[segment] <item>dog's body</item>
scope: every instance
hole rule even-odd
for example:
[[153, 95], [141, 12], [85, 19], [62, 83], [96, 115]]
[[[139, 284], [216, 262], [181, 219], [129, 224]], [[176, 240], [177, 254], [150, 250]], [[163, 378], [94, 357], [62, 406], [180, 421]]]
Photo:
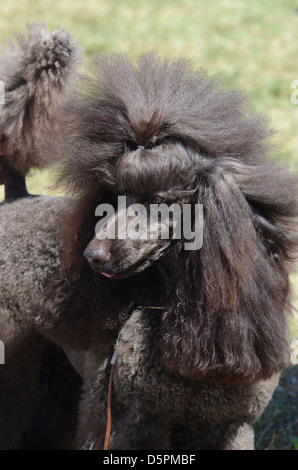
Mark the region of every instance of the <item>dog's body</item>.
[[[61, 330], [44, 333], [63, 345], [72, 364], [83, 379], [84, 386], [80, 402], [79, 422], [77, 429], [76, 447], [86, 449], [103, 449], [106, 424], [106, 414], [111, 358], [116, 335], [120, 333], [114, 379], [112, 432], [109, 449], [253, 449], [253, 432], [252, 425], [267, 404], [278, 381], [277, 375], [267, 380], [251, 384], [221, 385], [188, 379], [166, 368], [162, 361], [160, 349], [161, 311], [152, 309], [135, 309], [131, 302], [141, 303], [145, 295], [148, 302], [155, 305], [160, 299], [160, 278], [156, 271], [154, 283], [151, 268], [140, 276], [140, 285], [136, 286], [135, 280], [126, 280], [125, 296], [117, 306], [119, 315], [114, 311], [113, 318], [120, 316], [117, 323], [98, 324], [97, 315], [90, 304], [90, 298], [94, 296], [96, 283], [92, 283], [92, 295], [89, 291], [85, 296], [74, 287], [72, 295], [74, 304], [73, 316], [77, 318], [76, 323], [66, 321]], [[0, 207], [1, 227], [2, 262], [1, 291], [6, 293], [6, 297], [1, 296], [1, 335], [6, 346], [6, 375], [0, 377], [7, 386], [0, 391], [1, 400], [0, 421], [11, 424], [1, 436], [1, 448], [13, 448], [17, 447], [35, 409], [34, 399], [38, 388], [38, 375], [41, 369], [41, 354], [45, 347], [44, 340], [37, 333], [32, 320], [32, 306], [43, 294], [50, 277], [54, 277], [58, 283], [67, 283], [59, 275], [60, 259], [59, 221], [66, 216], [68, 201], [58, 198], [25, 199]], [[18, 270], [14, 269], [16, 260], [10, 257], [12, 246], [16, 254], [22, 250], [22, 257], [18, 258]], [[34, 446], [37, 436], [32, 436], [30, 445]], [[49, 428], [54, 428], [53, 422], [48, 422]], [[68, 390], [72, 394], [76, 394], [76, 390]], [[18, 396], [17, 400], [12, 400], [12, 396]], [[66, 397], [64, 407], [70, 398]], [[45, 237], [50, 243], [44, 244]], [[12, 304], [13, 297], [17, 302]]]
[[[262, 120], [248, 113], [245, 98], [241, 93], [224, 91], [202, 72], [195, 72], [187, 61], [168, 61], [149, 54], [141, 57], [137, 67], [119, 55], [100, 58], [93, 78], [84, 77], [80, 95], [75, 91], [56, 113], [54, 134], [41, 147], [43, 161], [49, 161], [49, 154], [62, 162], [59, 183], [73, 195], [73, 199], [25, 199], [1, 206], [0, 213], [4, 233], [1, 242], [2, 269], [1, 274], [1, 314], [7, 353], [7, 384], [0, 417], [4, 422], [14, 405], [9, 394], [19, 387], [10, 376], [9, 363], [19, 364], [21, 357], [13, 339], [32, 345], [31, 356], [37, 358], [33, 368], [29, 398], [31, 402], [44, 336], [63, 348], [72, 364], [83, 379], [76, 444], [76, 448], [101, 449], [104, 443], [110, 362], [115, 345], [117, 353], [113, 383], [112, 428], [109, 449], [249, 449], [253, 447], [252, 425], [269, 401], [280, 373], [288, 365], [287, 321], [291, 306], [289, 274], [297, 243], [295, 228], [297, 179], [268, 159], [267, 130]], [[129, 209], [136, 201], [148, 208], [151, 204], [176, 204], [184, 213], [186, 205], [203, 204], [204, 216], [203, 245], [201, 249], [185, 250], [186, 238], [174, 240], [172, 231], [168, 238], [140, 239], [119, 236], [114, 239], [94, 236], [97, 221], [95, 210], [99, 203], [110, 204], [115, 210], [106, 225], [120, 220], [131, 221]], [[119, 195], [127, 196], [128, 207], [119, 209], [116, 202]], [[12, 430], [9, 446], [17, 445], [21, 430], [15, 438]], [[26, 254], [16, 268], [16, 254]], [[25, 402], [24, 410], [23, 429], [28, 413]], [[15, 246], [8, 245], [13, 233]], [[27, 268], [28, 276], [18, 281]], [[31, 333], [37, 341], [31, 344]], [[23, 223], [26, 229], [20, 237]]]
[[[40, 144], [55, 126], [52, 118], [56, 108], [64, 98], [70, 81], [76, 76], [75, 70], [78, 63], [78, 50], [73, 37], [63, 30], [55, 30], [52, 34], [45, 23], [28, 25], [28, 35], [18, 34], [15, 46], [11, 40], [7, 45], [8, 52], [1, 50], [0, 59], [0, 78], [4, 83], [5, 103], [0, 105], [0, 184], [5, 184], [5, 204], [0, 204], [1, 222], [1, 291], [0, 338], [5, 348], [5, 363], [0, 370], [0, 445], [0, 449], [32, 448], [68, 448], [73, 435], [74, 419], [73, 409], [77, 401], [77, 391], [80, 381], [59, 349], [49, 344], [32, 324], [32, 306], [42, 294], [48, 281], [59, 269], [61, 248], [57, 233], [63, 201], [53, 198], [31, 198], [26, 189], [25, 176], [31, 168], [42, 168], [53, 162], [54, 154], [48, 162], [41, 157]], [[71, 388], [73, 398], [64, 399]]]
[[29, 198], [0, 205], [1, 224], [0, 228], [1, 248], [0, 263], [1, 267], [0, 336], [5, 346], [5, 365], [0, 365], [0, 450], [6, 450], [22, 448], [37, 449], [69, 448], [74, 431], [75, 421], [75, 410], [77, 405], [79, 381], [74, 375], [70, 366], [66, 364], [62, 353], [51, 345], [34, 327], [32, 315], [32, 306], [42, 295], [51, 277], [56, 276], [60, 266], [61, 245], [58, 236], [57, 228], [65, 210], [65, 201], [53, 197]]
[[[194, 449], [229, 450], [254, 449], [253, 424], [260, 415], [269, 401], [278, 381], [278, 376], [252, 384], [234, 385], [221, 385], [188, 379], [165, 368], [161, 357], [160, 346], [160, 316], [154, 311], [141, 309], [134, 312], [126, 323], [120, 330], [120, 338], [117, 348], [117, 359], [114, 376], [114, 386], [112, 410], [112, 429], [109, 449], [180, 450]], [[77, 438], [77, 447], [85, 449], [103, 449], [106, 424], [106, 414], [111, 354], [107, 354], [97, 368], [98, 355], [95, 347], [92, 352], [84, 353], [84, 363], [93, 365], [92, 375], [89, 366], [83, 380], [87, 385], [80, 404], [80, 419]], [[94, 412], [98, 419], [94, 421]]]

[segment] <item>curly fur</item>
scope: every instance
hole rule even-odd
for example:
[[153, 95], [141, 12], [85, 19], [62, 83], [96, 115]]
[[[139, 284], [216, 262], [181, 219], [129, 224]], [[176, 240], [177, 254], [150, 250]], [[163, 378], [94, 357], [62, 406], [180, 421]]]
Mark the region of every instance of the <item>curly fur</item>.
[[0, 298], [0, 337], [5, 345], [5, 365], [0, 366], [0, 423], [4, 430], [0, 434], [0, 450], [18, 449], [49, 450], [70, 448], [74, 439], [77, 417], [77, 405], [82, 381], [70, 365], [62, 350], [49, 342], [35, 328], [32, 319], [32, 305], [38, 301], [52, 277], [57, 278], [59, 272], [62, 247], [58, 237], [57, 227], [67, 208], [66, 201], [61, 198], [47, 197], [37, 197], [18, 200], [9, 204], [5, 203], [0, 206], [0, 237], [1, 241], [0, 260], [1, 271]]
[[[59, 223], [57, 215], [61, 216], [66, 201], [53, 198], [40, 198], [16, 200], [28, 196], [24, 176], [31, 167], [41, 168], [55, 161], [55, 155], [50, 155], [48, 160], [43, 159], [39, 150], [40, 145], [46, 145], [46, 138], [50, 128], [55, 133], [55, 123], [51, 120], [57, 107], [64, 98], [69, 88], [71, 80], [76, 76], [75, 70], [79, 62], [79, 50], [70, 34], [60, 29], [50, 33], [45, 23], [28, 25], [27, 37], [21, 34], [17, 36], [17, 46], [8, 41], [8, 52], [2, 51], [0, 59], [0, 79], [5, 83], [5, 104], [0, 106], [0, 184], [5, 183], [5, 204], [0, 204], [1, 232], [0, 264], [1, 268], [0, 303], [0, 336], [5, 345], [6, 363], [0, 370], [0, 421], [4, 431], [0, 433], [0, 449], [31, 448], [62, 448], [70, 445], [69, 441], [76, 419], [73, 410], [76, 406], [79, 386], [78, 378], [70, 366], [62, 351], [47, 342], [36, 330], [32, 322], [32, 304], [37, 301], [51, 277], [57, 272], [60, 265], [60, 243], [56, 236]], [[70, 388], [73, 399], [63, 400], [63, 394], [67, 394]]]
[[[297, 245], [295, 218], [297, 214], [297, 178], [283, 169], [270, 157], [269, 132], [263, 117], [254, 115], [243, 92], [223, 90], [216, 78], [210, 79], [203, 71], [195, 71], [189, 61], [163, 59], [154, 54], [142, 55], [136, 66], [123, 56], [109, 55], [99, 58], [92, 73], [81, 80], [80, 92], [75, 91], [55, 115], [55, 138], [49, 139], [50, 145], [41, 147], [43, 161], [53, 154], [62, 162], [58, 183], [73, 199], [62, 200], [57, 219], [46, 223], [52, 240], [62, 240], [61, 267], [54, 273], [51, 283], [47, 282], [47, 253], [37, 249], [39, 261], [46, 267], [39, 277], [42, 292], [41, 297], [31, 308], [37, 328], [66, 351], [69, 359], [83, 379], [76, 447], [86, 449], [102, 449], [104, 439], [110, 356], [119, 331], [110, 449], [246, 449], [254, 447], [252, 425], [267, 404], [276, 385], [279, 373], [288, 363], [287, 322], [290, 306], [289, 274]], [[140, 198], [148, 202], [153, 195], [162, 194], [167, 201], [202, 203], [204, 210], [204, 241], [199, 251], [184, 251], [185, 239], [175, 243], [159, 240], [98, 240], [94, 235], [96, 221], [95, 210], [100, 201], [115, 204], [115, 197], [126, 194], [130, 204]], [[109, 254], [106, 260], [93, 261], [96, 252]], [[144, 309], [148, 306], [163, 306], [163, 312]], [[27, 234], [22, 241], [23, 246], [31, 245]], [[11, 275], [16, 280], [19, 274], [11, 266]], [[113, 273], [113, 280], [99, 273]], [[82, 257], [86, 246], [89, 259]], [[25, 291], [33, 288], [29, 281]]]

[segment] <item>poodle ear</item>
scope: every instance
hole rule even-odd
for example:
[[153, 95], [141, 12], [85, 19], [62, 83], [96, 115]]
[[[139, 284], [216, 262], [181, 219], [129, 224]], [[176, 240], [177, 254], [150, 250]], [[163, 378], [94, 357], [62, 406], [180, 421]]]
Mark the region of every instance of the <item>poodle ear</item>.
[[285, 367], [287, 363], [287, 334], [285, 310], [288, 306], [288, 276], [279, 259], [275, 258], [267, 249], [255, 224], [254, 212], [237, 185], [232, 175], [220, 169], [200, 182], [197, 202], [203, 204], [204, 217], [203, 244], [200, 250], [185, 253], [186, 258], [184, 271], [179, 278], [174, 296], [164, 314], [162, 322], [162, 355], [167, 365], [182, 374], [194, 378], [231, 383], [251, 381], [269, 376]]

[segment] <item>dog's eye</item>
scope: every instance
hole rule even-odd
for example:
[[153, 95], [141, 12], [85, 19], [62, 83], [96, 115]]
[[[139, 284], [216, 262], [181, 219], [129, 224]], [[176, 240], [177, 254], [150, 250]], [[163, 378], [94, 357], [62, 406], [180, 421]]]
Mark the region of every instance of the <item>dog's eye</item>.
[[159, 204], [165, 199], [161, 196], [157, 195], [153, 195], [150, 199], [149, 203], [150, 202], [152, 204]]

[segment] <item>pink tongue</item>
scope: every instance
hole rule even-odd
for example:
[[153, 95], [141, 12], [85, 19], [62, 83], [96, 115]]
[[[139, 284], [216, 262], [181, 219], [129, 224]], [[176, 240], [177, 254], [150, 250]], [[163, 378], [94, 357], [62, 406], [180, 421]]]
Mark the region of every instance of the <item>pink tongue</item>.
[[111, 274], [106, 273], [102, 272], [100, 273], [106, 277], [111, 278], [115, 276], [115, 273]]

